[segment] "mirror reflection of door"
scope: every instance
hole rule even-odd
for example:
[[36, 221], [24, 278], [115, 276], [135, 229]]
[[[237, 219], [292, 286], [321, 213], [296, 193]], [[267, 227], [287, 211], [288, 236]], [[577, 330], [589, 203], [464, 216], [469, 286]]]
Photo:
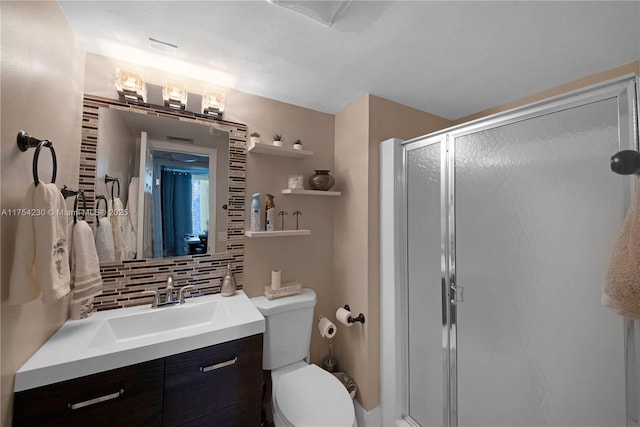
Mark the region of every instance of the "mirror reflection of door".
[[215, 182], [216, 150], [206, 147], [178, 144], [150, 139], [144, 153], [141, 146], [141, 159], [145, 159], [145, 182], [151, 182], [151, 190], [146, 185], [144, 190], [145, 200], [149, 200], [151, 209], [144, 210], [162, 213], [148, 219], [143, 238], [143, 247], [151, 249], [150, 253], [143, 251], [146, 257], [169, 257], [210, 253], [209, 223], [215, 224]]
[[[162, 230], [163, 219], [161, 205], [154, 206], [152, 197], [155, 186], [154, 161], [155, 151], [209, 155], [207, 150], [215, 150], [217, 163], [205, 167], [211, 177], [210, 186], [215, 187], [209, 193], [209, 205], [210, 219], [198, 222], [198, 218], [191, 219], [194, 226], [190, 232], [186, 254], [198, 254], [205, 248], [204, 254], [221, 253], [227, 251], [227, 213], [225, 209], [227, 202], [229, 170], [229, 132], [212, 125], [107, 108], [100, 108], [96, 168], [95, 194], [110, 194], [104, 182], [105, 174], [118, 177], [122, 186], [120, 198], [129, 209], [136, 238], [136, 259], [173, 257], [177, 255], [167, 255], [163, 247], [163, 231], [156, 231], [158, 237], [153, 238], [154, 230]], [[200, 188], [200, 204], [206, 207], [206, 189]], [[198, 172], [192, 174], [192, 180], [203, 175]], [[206, 230], [206, 240], [199, 239]], [[185, 162], [181, 162], [182, 166], [190, 166]]]
[[150, 239], [145, 237], [151, 236], [152, 226], [152, 221], [151, 198], [153, 186], [153, 158], [151, 150], [148, 146], [148, 137], [147, 133], [143, 131], [140, 138], [140, 176], [143, 178], [139, 180], [140, 189], [138, 198], [137, 239], [137, 250], [138, 258], [147, 258], [152, 256], [152, 249]]

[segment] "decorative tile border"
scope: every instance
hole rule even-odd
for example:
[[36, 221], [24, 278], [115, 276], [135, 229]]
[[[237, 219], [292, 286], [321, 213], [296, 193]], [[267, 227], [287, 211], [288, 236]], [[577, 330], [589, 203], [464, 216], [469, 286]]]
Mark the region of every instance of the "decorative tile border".
[[[154, 291], [165, 287], [167, 275], [172, 275], [175, 288], [189, 284], [195, 286], [199, 295], [219, 293], [222, 279], [226, 272], [226, 264], [231, 264], [238, 288], [242, 289], [243, 277], [244, 243], [244, 220], [246, 176], [246, 149], [247, 125], [203, 117], [194, 113], [174, 111], [151, 105], [134, 105], [107, 98], [85, 95], [83, 109], [82, 137], [79, 174], [79, 188], [84, 190], [87, 206], [94, 206], [99, 117], [99, 108], [109, 108], [205, 124], [215, 124], [229, 131], [229, 155], [227, 249], [225, 254], [181, 256], [183, 257], [133, 260], [119, 262], [101, 263], [101, 273], [103, 280], [103, 293], [94, 300], [95, 310], [104, 310], [151, 303], [153, 297], [146, 291]], [[87, 217], [87, 221], [92, 222], [93, 218]]]

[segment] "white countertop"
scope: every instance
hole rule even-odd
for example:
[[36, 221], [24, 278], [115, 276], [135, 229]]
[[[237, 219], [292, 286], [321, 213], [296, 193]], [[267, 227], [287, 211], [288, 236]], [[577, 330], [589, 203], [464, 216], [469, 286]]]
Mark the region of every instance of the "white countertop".
[[[16, 373], [14, 390], [16, 392], [160, 358], [265, 332], [265, 320], [243, 291], [237, 291], [235, 295], [228, 297], [223, 297], [219, 294], [187, 299], [186, 304], [152, 309], [149, 304], [119, 309], [100, 311], [88, 319], [78, 320], [68, 320]], [[148, 333], [139, 337], [120, 339], [115, 338], [108, 324], [115, 319], [122, 325], [127, 316], [147, 315], [149, 313], [158, 314], [166, 318], [179, 318], [182, 312], [195, 309], [202, 311], [204, 304], [217, 304], [216, 313], [211, 322], [168, 329], [157, 333]]]

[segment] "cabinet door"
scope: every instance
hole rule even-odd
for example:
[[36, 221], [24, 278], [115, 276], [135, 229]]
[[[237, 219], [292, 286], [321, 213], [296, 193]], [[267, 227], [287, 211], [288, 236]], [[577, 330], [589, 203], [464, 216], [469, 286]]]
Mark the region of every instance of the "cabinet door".
[[167, 426], [185, 425], [231, 426], [247, 427], [260, 425], [261, 417], [262, 375], [262, 344], [263, 336], [261, 334], [173, 356], [166, 358], [164, 396], [163, 424]]
[[161, 425], [164, 359], [159, 359], [87, 376], [15, 393], [13, 426], [154, 426]]

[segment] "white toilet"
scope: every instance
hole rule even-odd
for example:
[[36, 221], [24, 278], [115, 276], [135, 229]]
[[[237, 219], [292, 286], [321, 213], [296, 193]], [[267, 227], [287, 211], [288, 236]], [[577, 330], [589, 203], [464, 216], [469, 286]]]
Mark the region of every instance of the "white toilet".
[[273, 300], [269, 300], [264, 297], [252, 298], [253, 303], [266, 319], [266, 330], [264, 335], [263, 370], [271, 370], [272, 384], [273, 417], [276, 427], [305, 427], [309, 426], [326, 427], [357, 427], [353, 403], [346, 388], [330, 373], [315, 365], [307, 363], [316, 299], [316, 293], [310, 289], [303, 289], [301, 294]]

